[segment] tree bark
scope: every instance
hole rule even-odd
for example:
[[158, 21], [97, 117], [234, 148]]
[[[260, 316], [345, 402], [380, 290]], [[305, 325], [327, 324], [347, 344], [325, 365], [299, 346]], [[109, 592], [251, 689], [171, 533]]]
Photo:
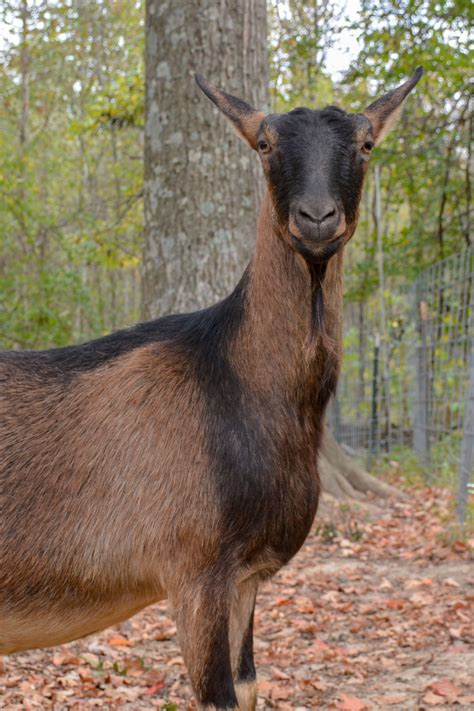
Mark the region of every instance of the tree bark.
[[327, 426], [324, 431], [319, 457], [319, 470], [321, 481], [322, 491], [339, 500], [356, 499], [364, 499], [368, 492], [382, 498], [392, 497], [403, 498], [403, 494], [392, 486], [370, 475], [352, 458], [348, 456], [336, 441]]
[[145, 137], [145, 241], [143, 263], [143, 311], [146, 319], [171, 312], [192, 310], [206, 306], [220, 299], [233, 288], [248, 260], [254, 241], [256, 216], [259, 199], [260, 166], [249, 148], [238, 140], [229, 126], [195, 86], [194, 72], [201, 73], [212, 83], [244, 99], [259, 109], [266, 109], [268, 83], [265, 0], [152, 0], [148, 0], [146, 7], [146, 114]]

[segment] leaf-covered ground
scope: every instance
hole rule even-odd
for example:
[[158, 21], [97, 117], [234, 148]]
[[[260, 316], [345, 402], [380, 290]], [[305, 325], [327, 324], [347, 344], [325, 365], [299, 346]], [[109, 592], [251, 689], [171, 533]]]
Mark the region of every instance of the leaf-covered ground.
[[[260, 592], [256, 622], [256, 656], [259, 673], [259, 709], [302, 711], [312, 709], [337, 709], [344, 711], [387, 709], [474, 708], [474, 589], [473, 542], [448, 541], [443, 538], [449, 495], [441, 490], [412, 491], [407, 502], [389, 504], [385, 508], [340, 506], [332, 509], [327, 523], [318, 519], [311, 535], [294, 561]], [[0, 671], [0, 707], [6, 711], [37, 709], [71, 710], [110, 709], [195, 709], [167, 604], [159, 604], [146, 610], [119, 627], [59, 648], [18, 654], [4, 659]]]

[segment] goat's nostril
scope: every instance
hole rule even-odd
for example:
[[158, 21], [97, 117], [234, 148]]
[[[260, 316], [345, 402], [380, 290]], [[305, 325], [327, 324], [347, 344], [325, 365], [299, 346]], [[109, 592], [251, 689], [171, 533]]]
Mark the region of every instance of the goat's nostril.
[[318, 219], [314, 217], [308, 212], [304, 210], [300, 209], [299, 212], [301, 217], [302, 217], [307, 220], [314, 222], [318, 222]]
[[305, 221], [311, 222], [319, 226], [327, 220], [330, 220], [337, 215], [337, 209], [334, 202], [321, 201], [309, 204], [304, 203], [298, 207], [297, 212], [300, 218]]
[[336, 212], [336, 210], [334, 206], [333, 209], [325, 214], [323, 217], [319, 218], [319, 221], [322, 222], [330, 218], [335, 216]]

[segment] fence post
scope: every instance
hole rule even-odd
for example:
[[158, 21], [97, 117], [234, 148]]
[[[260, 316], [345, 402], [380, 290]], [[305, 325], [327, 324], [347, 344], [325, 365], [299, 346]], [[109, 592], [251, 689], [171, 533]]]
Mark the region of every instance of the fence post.
[[416, 299], [418, 330], [420, 336], [420, 340], [416, 348], [416, 394], [414, 420], [413, 445], [421, 461], [424, 468], [428, 468], [430, 457], [430, 443], [428, 427], [429, 419], [429, 374], [428, 361], [427, 338], [428, 307], [426, 302], [418, 299], [418, 293]]
[[390, 351], [389, 346], [387, 315], [385, 301], [385, 282], [383, 248], [382, 229], [382, 214], [380, 180], [380, 164], [376, 164], [374, 173], [375, 181], [375, 221], [377, 237], [377, 254], [379, 282], [380, 318], [381, 350], [380, 354], [382, 358], [381, 368], [382, 392], [382, 400], [385, 408], [386, 428], [386, 440], [385, 445], [386, 451], [390, 451], [391, 443], [391, 398], [389, 374]]
[[378, 418], [377, 404], [378, 388], [378, 369], [379, 363], [380, 337], [377, 332], [375, 339], [373, 361], [372, 391], [371, 404], [371, 411], [369, 435], [369, 444], [367, 466], [368, 470], [370, 471], [373, 456], [377, 450]]
[[474, 465], [474, 357], [471, 348], [470, 359], [469, 381], [466, 393], [463, 421], [463, 436], [461, 452], [459, 479], [458, 514], [461, 524], [464, 524], [465, 520], [469, 489], [469, 484]]

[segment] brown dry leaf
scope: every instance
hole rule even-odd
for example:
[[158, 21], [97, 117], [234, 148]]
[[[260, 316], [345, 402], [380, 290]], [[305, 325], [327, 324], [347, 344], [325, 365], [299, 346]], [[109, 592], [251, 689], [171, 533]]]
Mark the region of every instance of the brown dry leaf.
[[286, 687], [279, 685], [274, 685], [271, 691], [270, 695], [272, 699], [277, 700], [286, 700], [290, 699], [294, 694], [294, 690], [290, 687]]
[[107, 641], [109, 645], [114, 646], [133, 646], [134, 642], [131, 641], [121, 635], [115, 635], [110, 638]]
[[184, 666], [184, 662], [182, 656], [179, 655], [171, 658], [167, 661], [167, 665], [170, 666], [177, 665]]
[[336, 704], [336, 708], [340, 711], [365, 711], [369, 708], [367, 704], [362, 700], [357, 697], [348, 695], [344, 693], [340, 693], [338, 697], [341, 700]]
[[290, 676], [286, 673], [279, 669], [275, 667], [271, 667], [272, 676], [273, 678], [279, 680], [286, 680], [290, 679]]
[[407, 694], [392, 694], [390, 695], [384, 695], [375, 697], [375, 701], [383, 708], [386, 706], [396, 705], [404, 703], [407, 699]]
[[323, 682], [318, 680], [315, 680], [310, 682], [311, 686], [312, 686], [317, 690], [324, 693], [329, 688], [328, 685]]
[[165, 688], [165, 685], [163, 681], [162, 681], [155, 683], [155, 684], [144, 691], [143, 690], [143, 695], [152, 695], [157, 693]]
[[76, 666], [81, 664], [83, 660], [76, 655], [70, 653], [72, 652], [65, 650], [53, 655], [52, 661], [55, 666], [72, 665]]
[[80, 679], [84, 682], [88, 682], [93, 681], [94, 678], [89, 668], [85, 667], [80, 667], [78, 668], [78, 672]]
[[469, 706], [474, 707], [474, 694], [470, 695], [467, 695], [458, 697], [457, 700], [457, 704], [464, 706]]
[[446, 697], [450, 703], [454, 702], [460, 694], [461, 692], [450, 680], [446, 679], [442, 679], [442, 680], [431, 682], [428, 688], [432, 690], [437, 694], [441, 696]]
[[407, 600], [403, 599], [389, 599], [384, 602], [386, 608], [397, 610], [395, 609], [402, 609], [406, 606], [407, 602]]
[[157, 631], [157, 632], [153, 634], [153, 639], [157, 641], [165, 641], [170, 640], [175, 636], [176, 632], [176, 630], [163, 630], [161, 631]]
[[267, 679], [263, 679], [258, 682], [258, 691], [263, 695], [268, 697], [269, 696], [274, 685], [268, 680]]
[[275, 606], [279, 607], [289, 605], [292, 601], [291, 599], [284, 597], [279, 597], [274, 601]]
[[423, 695], [422, 701], [430, 706], [443, 705], [446, 703], [445, 699], [441, 696], [432, 692], [433, 691], [429, 691]]

